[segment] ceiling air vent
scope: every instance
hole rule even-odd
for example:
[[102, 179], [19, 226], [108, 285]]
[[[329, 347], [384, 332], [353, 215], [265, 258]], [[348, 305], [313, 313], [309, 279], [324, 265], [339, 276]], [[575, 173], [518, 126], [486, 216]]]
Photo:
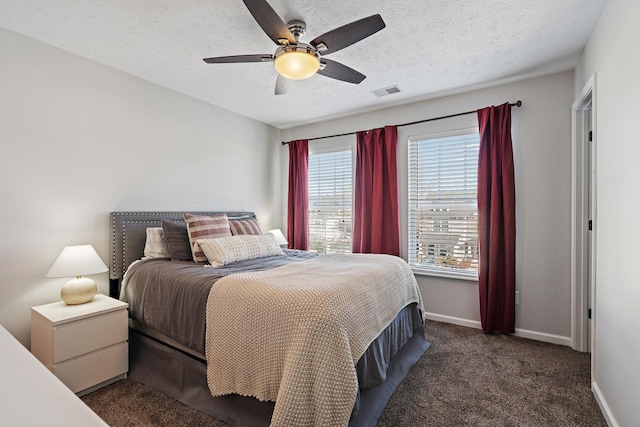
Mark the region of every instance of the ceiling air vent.
[[397, 93], [401, 92], [397, 85], [388, 87], [372, 91], [372, 93], [378, 97], [380, 97]]

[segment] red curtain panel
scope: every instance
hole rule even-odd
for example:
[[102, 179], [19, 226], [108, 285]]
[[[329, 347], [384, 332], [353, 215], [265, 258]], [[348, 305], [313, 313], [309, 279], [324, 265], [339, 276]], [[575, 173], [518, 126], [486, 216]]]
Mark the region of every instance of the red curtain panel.
[[289, 150], [289, 171], [288, 194], [288, 222], [287, 226], [288, 248], [292, 249], [307, 250], [309, 242], [308, 235], [308, 224], [309, 220], [308, 207], [308, 140], [299, 140], [288, 142]]
[[397, 126], [386, 126], [374, 130], [357, 132], [356, 174], [354, 189], [354, 210], [353, 245], [352, 249], [354, 253], [376, 253], [400, 256], [400, 231], [398, 197], [397, 158]]
[[515, 247], [516, 237], [515, 214], [515, 187], [513, 155], [511, 133], [511, 111], [509, 103], [497, 106], [493, 106], [478, 110], [478, 115], [480, 139], [478, 177], [478, 192], [479, 274], [480, 311], [482, 328], [486, 332], [515, 333]]

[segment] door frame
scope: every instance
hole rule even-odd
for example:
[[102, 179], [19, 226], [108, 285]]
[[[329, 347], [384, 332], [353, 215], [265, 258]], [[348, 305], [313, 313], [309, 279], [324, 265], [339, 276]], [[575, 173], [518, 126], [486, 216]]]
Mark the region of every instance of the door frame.
[[[596, 162], [597, 126], [596, 73], [588, 81], [572, 106], [572, 184], [571, 231], [571, 329], [572, 347], [576, 350], [584, 352], [589, 351], [592, 355], [592, 378], [595, 364], [596, 317], [595, 302], [596, 276], [596, 231], [597, 225], [596, 212]], [[588, 139], [589, 120], [591, 124], [592, 140], [589, 148]], [[591, 233], [591, 252], [587, 251], [588, 233]], [[591, 327], [589, 328], [588, 311], [591, 307]], [[592, 220], [592, 231], [588, 231], [588, 222]], [[591, 170], [589, 170], [589, 154], [591, 158]], [[591, 290], [587, 281], [591, 277]]]

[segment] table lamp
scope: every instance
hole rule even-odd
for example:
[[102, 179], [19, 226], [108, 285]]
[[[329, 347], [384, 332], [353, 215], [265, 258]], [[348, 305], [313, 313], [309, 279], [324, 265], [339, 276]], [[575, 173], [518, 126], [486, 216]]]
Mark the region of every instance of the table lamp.
[[78, 245], [65, 247], [45, 277], [57, 278], [64, 277], [76, 277], [64, 284], [61, 290], [61, 298], [67, 305], [81, 304], [89, 302], [93, 299], [97, 291], [97, 285], [92, 279], [80, 276], [108, 271], [107, 267], [91, 245]]
[[287, 245], [288, 243], [287, 239], [285, 237], [280, 229], [273, 229], [268, 231], [268, 233], [272, 234], [274, 236], [276, 241], [279, 246]]

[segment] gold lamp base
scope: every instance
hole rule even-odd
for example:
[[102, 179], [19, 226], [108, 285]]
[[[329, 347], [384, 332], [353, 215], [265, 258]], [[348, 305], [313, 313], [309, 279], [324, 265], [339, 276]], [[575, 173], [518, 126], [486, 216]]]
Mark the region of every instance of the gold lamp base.
[[97, 291], [97, 287], [96, 282], [89, 278], [78, 277], [71, 280], [64, 284], [60, 294], [63, 301], [69, 305], [74, 305], [86, 303], [92, 301]]

